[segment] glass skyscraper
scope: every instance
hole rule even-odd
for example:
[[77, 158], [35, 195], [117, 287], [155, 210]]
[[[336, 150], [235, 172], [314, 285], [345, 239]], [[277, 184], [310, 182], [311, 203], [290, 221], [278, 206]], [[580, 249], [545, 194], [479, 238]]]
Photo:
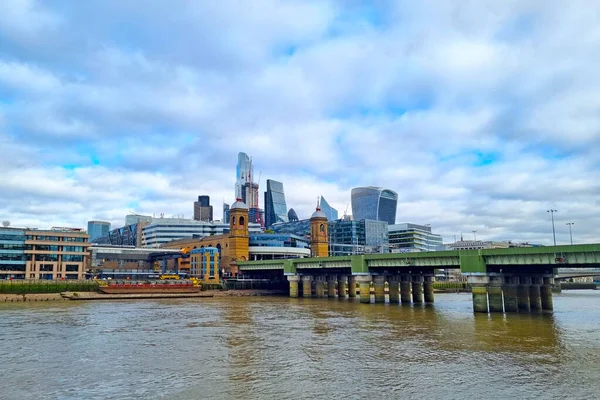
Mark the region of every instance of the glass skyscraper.
[[110, 228], [110, 222], [98, 221], [88, 221], [88, 227], [87, 231], [90, 237], [90, 241], [94, 239], [102, 237], [108, 235]]
[[244, 186], [247, 182], [251, 182], [252, 176], [252, 163], [250, 158], [245, 152], [239, 152], [238, 155], [238, 161], [236, 169], [236, 176], [235, 193], [236, 199], [238, 198], [242, 199], [245, 197]]
[[328, 221], [334, 221], [338, 219], [338, 211], [334, 208], [330, 206], [323, 196], [321, 196], [320, 201], [320, 207], [327, 217]]
[[351, 195], [352, 211], [354, 220], [361, 220], [366, 219], [371, 220], [384, 221], [391, 225], [395, 223], [398, 194], [391, 190], [372, 186], [370, 187], [361, 187], [352, 189]]
[[269, 228], [272, 224], [280, 222], [288, 222], [288, 217], [283, 184], [280, 182], [268, 179], [267, 182], [267, 190], [265, 193], [264, 201], [265, 205], [265, 227]]

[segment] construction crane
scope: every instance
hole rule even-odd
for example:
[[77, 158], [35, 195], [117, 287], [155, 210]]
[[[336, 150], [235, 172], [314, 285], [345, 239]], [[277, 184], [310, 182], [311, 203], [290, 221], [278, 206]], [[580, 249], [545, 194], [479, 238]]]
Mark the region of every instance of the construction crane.
[[349, 208], [349, 203], [348, 203], [346, 208], [344, 212], [344, 218], [345, 220], [347, 216], [348, 206]]

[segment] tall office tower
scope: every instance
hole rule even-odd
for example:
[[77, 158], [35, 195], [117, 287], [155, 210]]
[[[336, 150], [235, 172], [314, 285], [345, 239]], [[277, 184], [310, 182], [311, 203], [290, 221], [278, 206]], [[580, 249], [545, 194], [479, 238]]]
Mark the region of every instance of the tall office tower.
[[102, 237], [107, 235], [110, 230], [110, 222], [100, 221], [88, 221], [88, 227], [87, 231], [90, 237], [90, 241], [94, 239]]
[[248, 202], [244, 199], [245, 195], [244, 185], [248, 182], [252, 182], [253, 170], [252, 163], [250, 157], [246, 153], [240, 152], [238, 155], [238, 161], [236, 169], [235, 197], [236, 198], [241, 198], [249, 206]]
[[293, 208], [290, 208], [288, 212], [288, 218], [289, 222], [295, 221], [299, 221], [298, 215], [297, 214]]
[[198, 196], [198, 201], [194, 202], [194, 220], [199, 221], [204, 221], [209, 222], [213, 221], [213, 208], [210, 204], [210, 197], [206, 195]]
[[327, 215], [328, 221], [334, 221], [338, 219], [338, 211], [334, 208], [329, 205], [323, 196], [321, 196], [320, 200], [321, 210]]
[[229, 223], [229, 215], [230, 205], [226, 203], [223, 203], [223, 218], [222, 222], [225, 223]]
[[352, 212], [354, 220], [360, 220], [364, 219], [373, 220], [384, 221], [390, 224], [395, 224], [398, 195], [394, 191], [377, 187], [369, 186], [371, 187], [363, 187], [353, 188], [351, 194]]
[[273, 224], [279, 222], [288, 222], [287, 208], [286, 204], [284, 191], [282, 183], [277, 181], [268, 179], [267, 182], [267, 190], [264, 194], [265, 220], [265, 227], [268, 228]]

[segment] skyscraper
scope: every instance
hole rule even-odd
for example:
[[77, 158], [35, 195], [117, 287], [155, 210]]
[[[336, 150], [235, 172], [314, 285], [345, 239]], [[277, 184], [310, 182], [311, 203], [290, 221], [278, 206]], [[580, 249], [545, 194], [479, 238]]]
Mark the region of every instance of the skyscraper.
[[249, 156], [244, 152], [240, 152], [238, 155], [238, 161], [236, 169], [235, 199], [245, 197], [244, 188], [245, 183], [250, 182], [253, 174], [251, 160]]
[[383, 221], [393, 225], [395, 222], [398, 194], [394, 191], [377, 187], [369, 186], [371, 187], [363, 187], [353, 188], [351, 194], [352, 211], [354, 220], [360, 220], [365, 219]]
[[88, 221], [88, 227], [87, 231], [90, 236], [90, 240], [108, 235], [108, 233], [110, 230], [110, 222], [100, 221]]
[[223, 203], [223, 213], [222, 222], [227, 223], [229, 223], [229, 213], [230, 205], [227, 203]]
[[286, 204], [284, 191], [282, 183], [277, 181], [268, 179], [267, 182], [267, 190], [264, 194], [265, 220], [265, 227], [269, 227], [273, 224], [279, 222], [288, 222], [287, 208]]
[[197, 221], [204, 221], [209, 222], [213, 221], [213, 208], [210, 204], [210, 197], [206, 195], [201, 195], [203, 196], [198, 196], [198, 201], [194, 202], [194, 215], [193, 219]]
[[338, 211], [334, 208], [329, 205], [323, 196], [321, 196], [320, 202], [321, 210], [326, 214], [329, 221], [334, 221], [338, 219]]

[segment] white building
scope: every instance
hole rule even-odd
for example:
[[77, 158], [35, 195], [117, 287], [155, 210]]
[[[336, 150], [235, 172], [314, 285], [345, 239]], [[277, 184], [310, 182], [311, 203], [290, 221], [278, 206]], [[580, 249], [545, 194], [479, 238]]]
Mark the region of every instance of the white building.
[[[157, 248], [161, 245], [177, 239], [190, 238], [201, 238], [207, 236], [224, 234], [229, 232], [229, 223], [197, 221], [189, 219], [173, 218], [153, 218], [152, 223], [142, 228], [142, 236], [141, 243], [142, 247]], [[257, 223], [249, 223], [249, 232], [262, 232], [261, 225]]]
[[442, 236], [431, 232], [431, 227], [427, 225], [421, 225], [409, 223], [388, 225], [388, 230], [389, 244], [392, 252], [407, 252], [432, 251], [443, 250]]

